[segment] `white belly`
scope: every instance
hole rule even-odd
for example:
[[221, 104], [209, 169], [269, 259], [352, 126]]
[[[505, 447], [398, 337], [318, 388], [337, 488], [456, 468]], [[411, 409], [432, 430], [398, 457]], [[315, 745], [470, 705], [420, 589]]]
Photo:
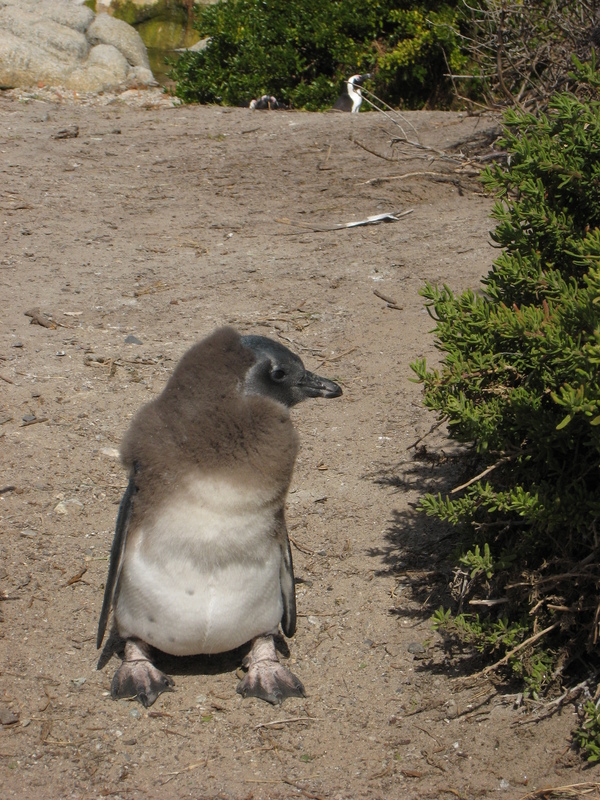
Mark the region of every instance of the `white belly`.
[[150, 522], [142, 524], [126, 551], [115, 612], [119, 633], [126, 638], [134, 636], [166, 652], [176, 655], [225, 652], [277, 627], [283, 611], [280, 583], [281, 549], [274, 535], [275, 509], [271, 497], [257, 497], [256, 492], [245, 492], [222, 483], [195, 481]]

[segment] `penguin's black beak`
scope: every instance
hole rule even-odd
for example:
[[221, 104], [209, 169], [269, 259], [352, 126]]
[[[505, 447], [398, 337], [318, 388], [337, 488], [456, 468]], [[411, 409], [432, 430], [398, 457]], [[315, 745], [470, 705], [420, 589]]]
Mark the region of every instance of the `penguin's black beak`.
[[358, 84], [361, 85], [365, 82], [364, 81], [369, 79], [372, 77], [371, 73], [366, 73], [358, 76], [358, 78], [354, 82]]
[[341, 396], [343, 392], [340, 386], [334, 382], [330, 380], [313, 373], [306, 371], [299, 385], [300, 389], [306, 398], [320, 397], [327, 398], [333, 398]]

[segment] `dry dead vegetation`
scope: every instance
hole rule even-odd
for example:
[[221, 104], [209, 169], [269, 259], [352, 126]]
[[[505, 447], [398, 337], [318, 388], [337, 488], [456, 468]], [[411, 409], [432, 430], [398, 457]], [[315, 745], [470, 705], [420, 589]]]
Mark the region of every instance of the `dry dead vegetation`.
[[[500, 3], [483, 0], [463, 0], [461, 9], [464, 13], [463, 32], [456, 31], [463, 51], [467, 53], [474, 67], [474, 76], [449, 74], [455, 96], [462, 101], [480, 107], [485, 107], [472, 99], [478, 95], [488, 108], [510, 107], [534, 113], [546, 109], [551, 96], [574, 87], [569, 74], [573, 68], [573, 56], [584, 62], [593, 58], [600, 43], [599, 8], [597, 0], [552, 0], [528, 3], [505, 1]], [[468, 87], [476, 90], [475, 96]]]
[[[115, 102], [102, 106], [0, 97], [2, 167], [0, 283], [4, 303], [0, 335], [0, 442], [3, 468], [0, 501], [0, 674], [0, 793], [2, 797], [245, 798], [506, 798], [599, 797], [598, 785], [570, 746], [577, 707], [568, 702], [551, 718], [542, 704], [524, 703], [511, 686], [496, 685], [467, 654], [446, 652], [429, 616], [448, 596], [448, 532], [412, 511], [422, 491], [466, 481], [442, 433], [420, 403], [420, 388], [410, 382], [409, 363], [418, 357], [436, 358], [427, 315], [417, 292], [426, 279], [474, 289], [495, 256], [488, 240], [490, 206], [470, 174], [478, 164], [463, 144], [482, 136], [485, 159], [498, 122], [493, 118], [429, 112], [406, 114], [414, 146], [399, 142], [397, 126], [375, 114], [264, 113], [214, 108], [134, 108]], [[300, 406], [293, 414], [303, 442], [287, 510], [298, 581], [299, 631], [289, 644], [290, 660], [307, 688], [308, 698], [276, 708], [235, 695], [240, 653], [220, 658], [165, 659], [163, 666], [177, 685], [149, 710], [108, 696], [114, 662], [99, 673], [94, 641], [115, 515], [126, 480], [115, 453], [133, 412], [159, 391], [185, 348], [222, 323], [283, 339], [310, 367], [340, 382], [346, 394], [339, 402]], [[343, 229], [337, 225], [396, 212], [398, 220]], [[77, 136], [55, 137], [74, 126]]]

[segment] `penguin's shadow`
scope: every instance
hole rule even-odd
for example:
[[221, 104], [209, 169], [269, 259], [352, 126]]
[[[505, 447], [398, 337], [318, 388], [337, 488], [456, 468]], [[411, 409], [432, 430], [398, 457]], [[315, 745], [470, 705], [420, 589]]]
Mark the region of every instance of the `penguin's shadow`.
[[196, 675], [214, 675], [232, 672], [239, 668], [245, 655], [249, 651], [249, 646], [243, 646], [235, 650], [224, 653], [209, 655], [183, 656], [174, 656], [157, 650], [153, 650], [153, 663], [159, 669], [169, 675], [183, 676]]
[[[213, 675], [229, 673], [238, 669], [251, 648], [251, 643], [249, 642], [233, 650], [222, 653], [208, 655], [176, 656], [165, 653], [157, 649], [152, 650], [152, 663], [160, 670], [170, 675], [184, 676], [189, 675]], [[125, 641], [113, 633], [104, 647], [96, 669], [101, 669], [109, 662], [113, 655], [123, 656]], [[276, 648], [285, 658], [289, 658], [291, 652], [282, 636], [275, 636], [275, 642]]]

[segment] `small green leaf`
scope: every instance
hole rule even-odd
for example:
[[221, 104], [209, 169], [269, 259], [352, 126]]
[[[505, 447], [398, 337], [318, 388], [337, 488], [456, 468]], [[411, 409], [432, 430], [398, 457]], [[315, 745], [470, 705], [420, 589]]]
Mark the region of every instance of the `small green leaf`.
[[556, 430], [560, 430], [566, 427], [572, 419], [573, 415], [569, 414], [556, 426]]

